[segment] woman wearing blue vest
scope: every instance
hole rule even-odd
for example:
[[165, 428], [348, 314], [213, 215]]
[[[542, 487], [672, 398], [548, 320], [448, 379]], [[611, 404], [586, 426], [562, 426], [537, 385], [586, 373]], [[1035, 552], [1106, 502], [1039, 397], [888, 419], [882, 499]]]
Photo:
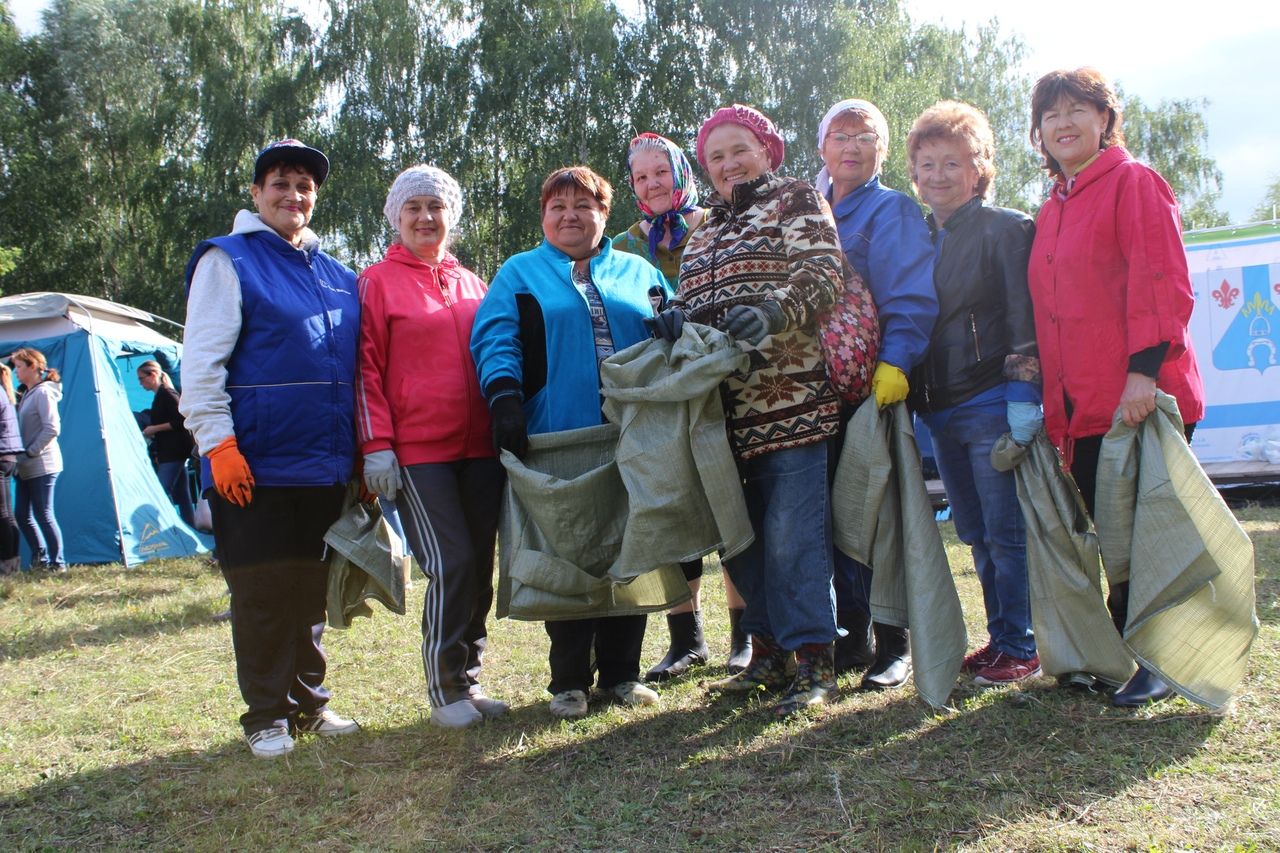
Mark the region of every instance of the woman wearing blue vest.
[[257, 212], [239, 211], [231, 234], [199, 243], [186, 269], [188, 296], [181, 410], [202, 454], [202, 485], [209, 499], [221, 567], [231, 592], [232, 637], [240, 689], [248, 708], [240, 720], [253, 755], [272, 758], [291, 751], [298, 731], [330, 736], [354, 733], [359, 725], [329, 710], [322, 645], [327, 581], [323, 536], [339, 515], [355, 457], [354, 381], [359, 330], [359, 304], [354, 273], [320, 250], [317, 236], [307, 227], [329, 164], [324, 154], [292, 138], [268, 145], [256, 160], [251, 193]]

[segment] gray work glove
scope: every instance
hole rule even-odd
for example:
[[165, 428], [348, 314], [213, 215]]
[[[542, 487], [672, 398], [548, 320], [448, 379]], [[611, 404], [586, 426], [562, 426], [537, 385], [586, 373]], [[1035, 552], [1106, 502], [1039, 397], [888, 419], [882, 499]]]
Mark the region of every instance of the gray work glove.
[[397, 458], [392, 450], [383, 450], [365, 454], [363, 475], [366, 485], [370, 492], [394, 501], [402, 484]]
[[786, 324], [786, 318], [781, 306], [776, 300], [766, 300], [758, 305], [741, 305], [730, 308], [725, 314], [719, 326], [720, 330], [728, 334], [736, 340], [744, 341], [753, 346], [757, 346], [765, 337], [782, 331]]

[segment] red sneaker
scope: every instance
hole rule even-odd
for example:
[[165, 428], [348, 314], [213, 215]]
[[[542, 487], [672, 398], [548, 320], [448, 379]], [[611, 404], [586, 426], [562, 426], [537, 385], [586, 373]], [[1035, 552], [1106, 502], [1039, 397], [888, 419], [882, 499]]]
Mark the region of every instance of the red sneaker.
[[1030, 659], [1020, 659], [997, 652], [993, 660], [974, 674], [974, 684], [986, 686], [1017, 683], [1029, 678], [1041, 676], [1040, 660], [1037, 654]]
[[968, 673], [975, 673], [993, 662], [998, 653], [989, 642], [982, 647], [966, 656], [962, 665], [962, 671]]

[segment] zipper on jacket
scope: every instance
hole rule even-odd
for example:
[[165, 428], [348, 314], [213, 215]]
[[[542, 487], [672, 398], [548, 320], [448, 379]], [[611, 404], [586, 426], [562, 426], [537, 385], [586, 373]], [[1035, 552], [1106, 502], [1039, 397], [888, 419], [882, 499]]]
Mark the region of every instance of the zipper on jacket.
[[975, 314], [971, 312], [969, 316], [971, 331], [973, 339], [974, 350], [976, 359], [980, 362], [982, 360], [982, 356], [978, 334], [976, 326], [976, 319]]

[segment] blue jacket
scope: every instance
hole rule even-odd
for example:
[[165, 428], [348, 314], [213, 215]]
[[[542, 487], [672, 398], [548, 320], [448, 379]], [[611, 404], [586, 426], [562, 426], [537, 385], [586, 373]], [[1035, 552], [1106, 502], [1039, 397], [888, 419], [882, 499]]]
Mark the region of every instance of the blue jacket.
[[883, 187], [877, 176], [831, 205], [842, 247], [848, 260], [869, 287], [879, 314], [882, 334], [879, 359], [908, 373], [924, 358], [939, 308], [933, 277], [934, 252], [928, 228], [918, 205], [905, 194]]
[[[535, 249], [510, 257], [498, 271], [475, 317], [470, 346], [483, 390], [491, 397], [495, 386], [508, 385], [522, 389], [528, 433], [541, 434], [602, 424], [600, 384], [594, 337], [586, 300], [571, 281], [572, 259], [545, 241]], [[606, 238], [590, 264], [592, 279], [604, 304], [615, 350], [619, 351], [651, 336], [642, 321], [654, 315], [647, 291], [656, 285], [669, 295], [671, 290], [660, 272], [641, 257], [614, 249]]]
[[[258, 231], [209, 239], [197, 246], [186, 271], [188, 289], [199, 257], [216, 245], [232, 258], [241, 288], [242, 321], [240, 337], [225, 368], [238, 447], [248, 463], [258, 486], [312, 486], [344, 483], [351, 477], [355, 452], [354, 383], [359, 332], [359, 306], [355, 273], [321, 251], [300, 251], [274, 233]], [[205, 487], [213, 486], [205, 462]]]

